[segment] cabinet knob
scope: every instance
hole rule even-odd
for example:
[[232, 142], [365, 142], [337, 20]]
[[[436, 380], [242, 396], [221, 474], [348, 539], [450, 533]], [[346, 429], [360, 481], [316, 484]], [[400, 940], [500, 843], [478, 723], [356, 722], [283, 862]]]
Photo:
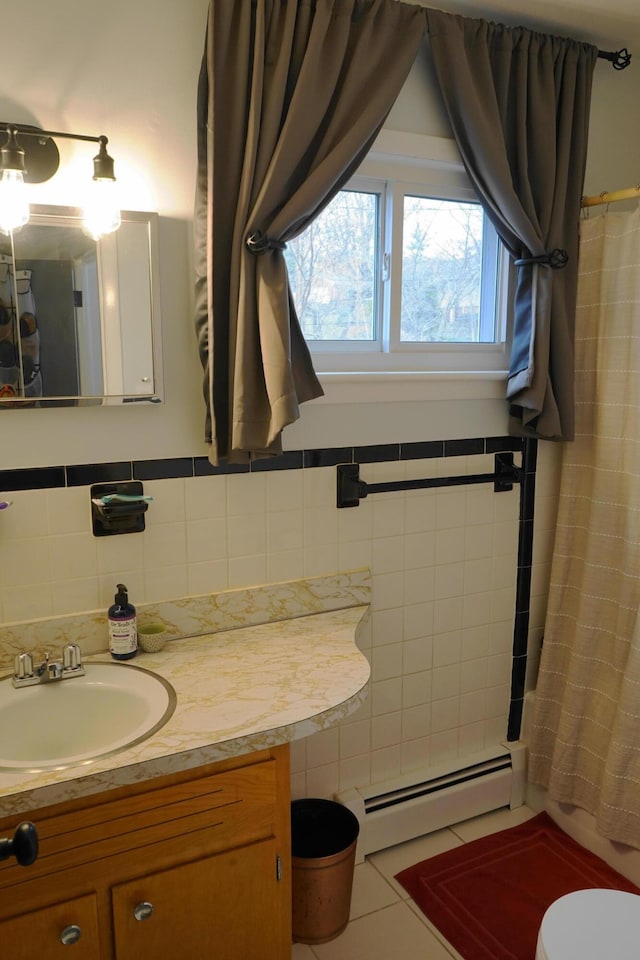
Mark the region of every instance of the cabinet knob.
[[141, 921], [149, 919], [153, 913], [153, 904], [149, 902], [145, 901], [138, 903], [134, 909], [134, 915], [135, 919]]
[[59, 939], [63, 945], [72, 945], [78, 942], [82, 934], [81, 927], [75, 924], [71, 924], [64, 928], [61, 933]]
[[6, 838], [0, 839], [0, 861], [14, 856], [19, 864], [23, 866], [31, 865], [38, 857], [38, 835], [34, 824], [27, 821], [19, 824], [15, 831], [12, 839]]

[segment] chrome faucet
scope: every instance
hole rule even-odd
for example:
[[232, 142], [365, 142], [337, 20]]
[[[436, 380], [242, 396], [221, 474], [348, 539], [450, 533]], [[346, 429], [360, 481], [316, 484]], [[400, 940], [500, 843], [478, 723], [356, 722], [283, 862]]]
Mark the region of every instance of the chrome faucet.
[[19, 653], [15, 659], [13, 682], [13, 687], [19, 687], [51, 682], [84, 675], [80, 647], [73, 642], [64, 646], [62, 659], [51, 660], [49, 652], [45, 652], [44, 660], [36, 666], [34, 666], [32, 654], [28, 652]]

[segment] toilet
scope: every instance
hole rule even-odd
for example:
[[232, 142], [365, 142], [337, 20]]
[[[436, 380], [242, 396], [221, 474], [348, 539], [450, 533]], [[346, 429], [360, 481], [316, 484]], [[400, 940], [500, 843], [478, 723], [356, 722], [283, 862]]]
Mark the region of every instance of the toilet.
[[640, 896], [632, 893], [608, 889], [585, 889], [568, 894], [553, 902], [545, 913], [539, 930], [535, 960], [607, 960], [637, 960], [640, 955]]

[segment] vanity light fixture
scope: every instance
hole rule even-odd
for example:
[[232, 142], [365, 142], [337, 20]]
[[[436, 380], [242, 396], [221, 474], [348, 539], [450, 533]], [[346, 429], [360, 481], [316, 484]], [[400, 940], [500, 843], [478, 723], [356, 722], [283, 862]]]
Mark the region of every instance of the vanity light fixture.
[[115, 185], [114, 162], [107, 152], [106, 146], [108, 141], [106, 136], [92, 136], [55, 131], [46, 131], [34, 126], [11, 123], [0, 123], [0, 131], [6, 132], [7, 140], [0, 150], [0, 230], [7, 234], [25, 224], [29, 218], [29, 207], [25, 184], [44, 182], [54, 175], [59, 165], [59, 153], [53, 137], [98, 143], [100, 148], [93, 160], [93, 178], [84, 207], [84, 223], [86, 232], [95, 239], [117, 230], [121, 221], [115, 195]]

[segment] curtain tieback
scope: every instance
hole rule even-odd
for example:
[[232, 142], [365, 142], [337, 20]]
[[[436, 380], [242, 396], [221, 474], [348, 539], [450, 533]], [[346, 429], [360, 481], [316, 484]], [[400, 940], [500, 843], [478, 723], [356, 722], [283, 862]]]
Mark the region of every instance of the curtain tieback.
[[565, 249], [556, 248], [549, 253], [534, 257], [520, 259], [514, 260], [515, 266], [520, 266], [534, 264], [546, 265], [554, 269], [560, 269], [565, 267], [569, 260], [569, 255]]
[[282, 250], [286, 249], [286, 243], [274, 239], [258, 230], [253, 232], [246, 237], [246, 245], [249, 251], [257, 256], [273, 250]]

